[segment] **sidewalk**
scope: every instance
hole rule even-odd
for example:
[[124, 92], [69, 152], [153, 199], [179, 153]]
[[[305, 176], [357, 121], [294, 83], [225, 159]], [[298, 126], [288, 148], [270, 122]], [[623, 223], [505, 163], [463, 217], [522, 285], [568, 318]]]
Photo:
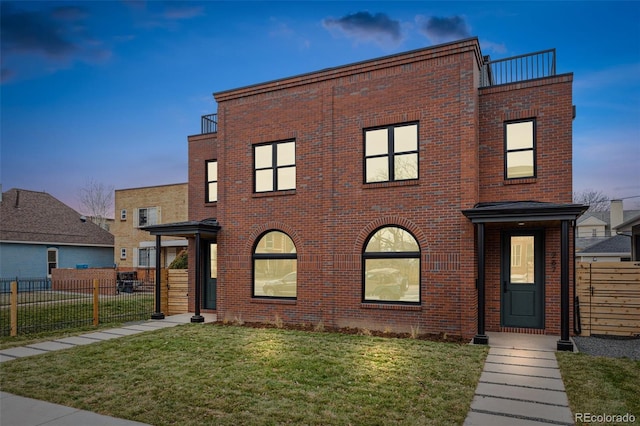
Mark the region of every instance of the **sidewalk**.
[[472, 402], [470, 411], [464, 423], [465, 426], [485, 425], [573, 425], [574, 421], [555, 356], [555, 348], [558, 337], [507, 333], [488, 333], [490, 348], [481, 377]]
[[[102, 415], [91, 412], [15, 395], [0, 391], [0, 424], [10, 426], [35, 426], [39, 425], [56, 426], [143, 426], [146, 424]], [[183, 314], [166, 317], [162, 320], [150, 320], [113, 329], [107, 329], [76, 336], [63, 338], [51, 341], [32, 344], [26, 346], [0, 350], [0, 362], [5, 362], [15, 359], [94, 343], [124, 336], [190, 323], [192, 314]], [[205, 319], [205, 323], [215, 321], [215, 314], [201, 314]]]

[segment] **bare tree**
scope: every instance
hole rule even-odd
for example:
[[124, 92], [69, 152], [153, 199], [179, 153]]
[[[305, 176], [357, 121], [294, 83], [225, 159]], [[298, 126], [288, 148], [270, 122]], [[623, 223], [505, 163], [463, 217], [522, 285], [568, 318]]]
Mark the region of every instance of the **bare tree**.
[[104, 229], [108, 229], [106, 221], [109, 216], [113, 213], [113, 201], [114, 187], [99, 183], [93, 180], [89, 180], [84, 187], [79, 190], [79, 200], [83, 210], [82, 213], [90, 217], [92, 221]]
[[574, 202], [580, 204], [588, 205], [590, 206], [588, 211], [608, 211], [610, 204], [610, 199], [612, 199], [599, 190], [586, 189], [580, 192], [574, 192], [573, 197]]

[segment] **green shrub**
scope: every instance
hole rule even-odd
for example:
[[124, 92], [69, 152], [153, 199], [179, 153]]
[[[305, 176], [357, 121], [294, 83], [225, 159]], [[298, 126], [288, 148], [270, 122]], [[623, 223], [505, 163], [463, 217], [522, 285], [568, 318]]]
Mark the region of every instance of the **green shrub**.
[[188, 269], [188, 254], [187, 250], [182, 250], [171, 263], [168, 268], [171, 269]]

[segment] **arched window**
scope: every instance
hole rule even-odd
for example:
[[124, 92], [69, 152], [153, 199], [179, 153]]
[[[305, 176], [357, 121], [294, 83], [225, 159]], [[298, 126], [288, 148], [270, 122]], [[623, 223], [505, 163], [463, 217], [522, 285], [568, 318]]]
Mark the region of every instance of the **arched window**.
[[267, 231], [259, 240], [254, 250], [253, 257], [253, 297], [262, 297], [297, 298], [297, 255], [295, 246], [291, 238], [285, 233], [278, 231]]
[[363, 302], [375, 302], [382, 301], [387, 302], [420, 303], [420, 249], [416, 239], [407, 230], [394, 226], [387, 226], [379, 229], [372, 234], [367, 241], [363, 255]]

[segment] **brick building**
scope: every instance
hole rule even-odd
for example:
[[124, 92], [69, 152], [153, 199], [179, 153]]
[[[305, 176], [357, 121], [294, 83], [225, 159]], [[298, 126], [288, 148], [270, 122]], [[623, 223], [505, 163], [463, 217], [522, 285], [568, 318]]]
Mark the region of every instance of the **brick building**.
[[[114, 263], [120, 271], [155, 269], [156, 261], [155, 239], [142, 229], [146, 226], [188, 220], [188, 189], [186, 183], [174, 184], [133, 188], [115, 190], [115, 212], [116, 216], [111, 228], [115, 240]], [[172, 262], [180, 251], [187, 248], [187, 241], [183, 238], [168, 237], [163, 239], [160, 252], [161, 256], [160, 264], [165, 268]]]
[[486, 331], [514, 331], [560, 335], [559, 348], [569, 348], [573, 270], [571, 263], [573, 223], [586, 207], [572, 204], [572, 74], [555, 74], [555, 50], [495, 62], [482, 55], [477, 38], [473, 38], [217, 93], [218, 114], [203, 117], [203, 133], [189, 137], [189, 222], [150, 228], [152, 235], [188, 235], [194, 258], [190, 261], [193, 319], [198, 322], [200, 309], [212, 309], [220, 320], [271, 322], [277, 317], [286, 323], [407, 332], [413, 328], [425, 333], [445, 333], [487, 342]]

